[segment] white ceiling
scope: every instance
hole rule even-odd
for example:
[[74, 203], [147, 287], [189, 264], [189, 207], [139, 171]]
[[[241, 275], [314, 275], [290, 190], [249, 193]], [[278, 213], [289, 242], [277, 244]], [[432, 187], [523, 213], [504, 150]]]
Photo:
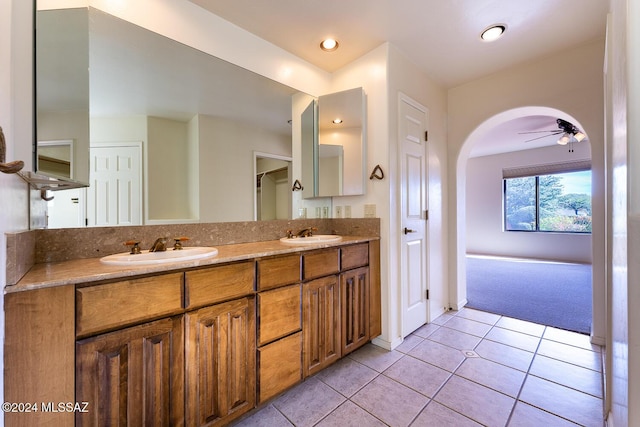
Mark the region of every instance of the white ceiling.
[[[605, 0], [346, 0], [271, 0], [267, 1], [245, 0], [188, 0], [329, 72], [337, 70], [385, 42], [390, 42], [404, 53], [434, 81], [448, 89], [512, 66], [532, 61], [604, 37], [609, 2]], [[524, 132], [558, 129], [555, 116], [536, 115], [516, 118], [485, 132], [474, 146], [471, 156], [479, 156], [556, 144], [557, 137], [550, 136], [527, 142], [531, 138], [545, 134], [520, 134]], [[493, 24], [506, 24], [507, 32], [493, 44], [481, 41], [480, 32]], [[333, 52], [323, 52], [319, 47], [320, 41], [327, 37], [337, 38], [340, 48]]]
[[[215, 14], [331, 73], [387, 41], [402, 51], [434, 81], [446, 87], [453, 87], [508, 67], [570, 48], [604, 36], [609, 1], [604, 0], [319, 0], [189, 0]], [[508, 29], [504, 36], [493, 44], [480, 41], [480, 32], [495, 23], [507, 24]], [[340, 49], [328, 53], [320, 50], [318, 43], [329, 35], [340, 41]]]

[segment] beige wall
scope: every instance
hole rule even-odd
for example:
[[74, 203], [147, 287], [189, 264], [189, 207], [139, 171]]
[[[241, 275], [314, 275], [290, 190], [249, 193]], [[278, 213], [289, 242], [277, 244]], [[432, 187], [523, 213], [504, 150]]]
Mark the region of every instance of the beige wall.
[[543, 259], [569, 262], [592, 263], [591, 235], [559, 233], [503, 232], [503, 168], [545, 164], [584, 159], [590, 159], [590, 144], [586, 142], [574, 145], [574, 152], [570, 153], [567, 147], [557, 145], [550, 147], [472, 158], [468, 160], [466, 170], [466, 253]]
[[254, 192], [255, 184], [253, 151], [258, 151], [288, 157], [292, 155], [291, 140], [290, 136], [273, 134], [258, 128], [248, 127], [246, 124], [200, 114], [199, 119], [199, 187], [200, 220], [204, 222], [249, 221], [254, 219]]

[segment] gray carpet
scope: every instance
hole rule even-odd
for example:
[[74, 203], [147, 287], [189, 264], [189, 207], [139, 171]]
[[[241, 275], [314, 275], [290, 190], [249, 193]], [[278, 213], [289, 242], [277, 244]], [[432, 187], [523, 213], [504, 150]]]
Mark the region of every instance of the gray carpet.
[[467, 307], [568, 330], [588, 334], [590, 331], [592, 314], [591, 265], [532, 262], [504, 259], [467, 256]]

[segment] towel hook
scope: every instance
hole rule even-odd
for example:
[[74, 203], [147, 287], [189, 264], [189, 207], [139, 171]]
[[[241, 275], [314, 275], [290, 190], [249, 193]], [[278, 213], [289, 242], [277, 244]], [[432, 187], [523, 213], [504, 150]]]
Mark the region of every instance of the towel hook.
[[376, 165], [371, 174], [369, 178], [371, 180], [375, 179], [373, 178], [380, 180], [384, 179], [384, 173], [380, 165]]
[[13, 174], [19, 172], [24, 166], [24, 161], [14, 161], [5, 163], [6, 149], [6, 144], [4, 135], [1, 126], [0, 128], [0, 172], [8, 174]]
[[298, 179], [296, 179], [293, 185], [292, 190], [293, 191], [303, 190], [304, 187], [303, 187]]

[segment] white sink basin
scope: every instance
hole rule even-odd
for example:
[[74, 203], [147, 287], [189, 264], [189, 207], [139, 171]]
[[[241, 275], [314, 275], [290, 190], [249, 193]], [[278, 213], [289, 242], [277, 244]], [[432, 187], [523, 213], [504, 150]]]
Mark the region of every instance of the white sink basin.
[[211, 247], [185, 247], [181, 250], [176, 250], [168, 249], [167, 251], [155, 252], [150, 252], [146, 250], [139, 254], [122, 253], [105, 256], [99, 260], [105, 264], [127, 266], [155, 264], [159, 264], [175, 262], [179, 262], [198, 259], [212, 257], [218, 254], [218, 249]]
[[331, 243], [338, 242], [342, 240], [342, 236], [336, 235], [314, 235], [306, 237], [298, 237], [290, 238], [284, 237], [279, 240], [284, 244], [296, 246], [303, 246], [317, 244]]

